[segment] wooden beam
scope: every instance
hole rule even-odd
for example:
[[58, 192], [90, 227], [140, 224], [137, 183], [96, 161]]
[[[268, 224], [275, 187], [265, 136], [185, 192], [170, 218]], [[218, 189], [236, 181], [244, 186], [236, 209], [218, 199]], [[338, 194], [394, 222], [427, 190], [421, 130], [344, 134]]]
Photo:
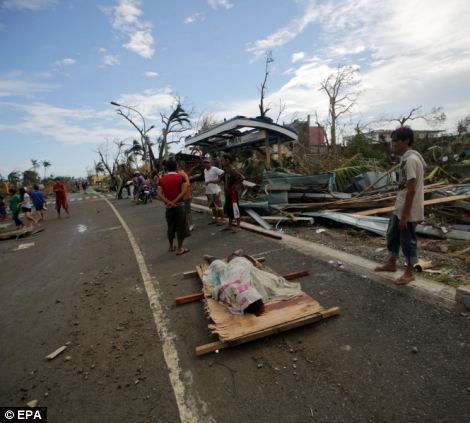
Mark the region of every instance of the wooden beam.
[[190, 302], [199, 301], [203, 299], [205, 295], [201, 292], [197, 292], [195, 293], [190, 294], [183, 296], [182, 296], [175, 298], [175, 304], [178, 305], [185, 304]]
[[272, 238], [280, 240], [282, 239], [282, 235], [281, 235], [274, 231], [270, 231], [248, 223], [242, 222], [241, 221], [240, 227], [244, 229], [254, 232], [262, 234]]
[[199, 356], [222, 349], [238, 345], [275, 334], [289, 330], [309, 324], [340, 314], [340, 307], [335, 307], [292, 321], [283, 323], [258, 332], [248, 334], [248, 335], [233, 342], [227, 343], [220, 341], [214, 342], [196, 347], [195, 351], [197, 356]]
[[214, 342], [203, 345], [196, 347], [195, 351], [197, 356], [201, 356], [209, 353], [218, 350], [226, 348], [230, 346], [228, 343], [226, 343], [219, 341], [215, 341], [217, 342]]
[[[432, 205], [451, 202], [463, 200], [470, 198], [469, 193], [464, 195], [458, 195], [445, 197], [434, 199], [424, 201], [424, 206]], [[389, 206], [391, 207], [386, 207], [361, 211], [353, 214], [359, 215], [366, 216], [378, 214], [385, 213], [395, 210], [395, 206]]]
[[369, 185], [362, 191], [357, 195], [354, 197], [356, 198], [360, 197], [370, 190], [371, 189], [379, 182], [384, 178], [389, 175], [396, 170], [399, 166], [399, 164], [397, 164], [390, 169], [380, 177], [373, 182]]
[[300, 277], [307, 276], [311, 273], [310, 272], [309, 270], [301, 270], [303, 271], [292, 272], [288, 273], [282, 276], [287, 280], [291, 280], [296, 279]]

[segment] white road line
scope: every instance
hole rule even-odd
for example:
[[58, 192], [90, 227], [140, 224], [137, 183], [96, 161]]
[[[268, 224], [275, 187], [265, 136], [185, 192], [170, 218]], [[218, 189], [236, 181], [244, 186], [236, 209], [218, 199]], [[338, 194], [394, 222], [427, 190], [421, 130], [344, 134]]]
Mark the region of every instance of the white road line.
[[151, 277], [143, 255], [137, 242], [130, 229], [115, 207], [109, 200], [102, 196], [102, 198], [111, 208], [120, 222], [125, 231], [134, 252], [151, 308], [158, 335], [162, 344], [162, 348], [165, 360], [169, 373], [169, 377], [175, 396], [179, 412], [180, 420], [183, 423], [196, 423], [202, 421], [198, 416], [197, 410], [188, 404], [195, 404], [196, 402], [185, 389], [185, 386], [182, 380], [182, 370], [179, 364], [179, 359], [175, 342], [175, 335], [169, 328], [169, 320], [160, 301], [162, 297], [159, 286], [159, 282]]

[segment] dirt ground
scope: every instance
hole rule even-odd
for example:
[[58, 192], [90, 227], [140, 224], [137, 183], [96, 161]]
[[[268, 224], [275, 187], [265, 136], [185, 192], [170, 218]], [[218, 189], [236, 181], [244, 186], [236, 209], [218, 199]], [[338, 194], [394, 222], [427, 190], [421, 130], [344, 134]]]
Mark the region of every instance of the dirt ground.
[[[387, 254], [385, 239], [379, 235], [375, 235], [366, 231], [348, 227], [325, 219], [316, 218], [313, 226], [284, 224], [282, 228], [285, 233], [309, 240], [371, 260], [379, 262], [386, 260]], [[470, 284], [470, 254], [460, 255], [457, 254], [470, 246], [470, 242], [458, 240], [445, 240], [418, 236], [420, 259], [432, 262], [432, 267], [427, 271], [422, 272], [423, 276], [432, 280], [454, 286], [465, 284]], [[435, 271], [440, 273], [429, 273]]]

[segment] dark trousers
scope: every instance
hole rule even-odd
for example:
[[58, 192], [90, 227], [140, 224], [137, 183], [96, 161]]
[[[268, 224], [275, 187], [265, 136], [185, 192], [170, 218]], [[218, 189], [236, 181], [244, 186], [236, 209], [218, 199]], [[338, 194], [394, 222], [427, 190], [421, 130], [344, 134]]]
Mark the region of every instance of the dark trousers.
[[399, 225], [400, 221], [396, 215], [393, 215], [389, 222], [386, 236], [387, 238], [387, 246], [389, 253], [389, 258], [399, 259], [400, 246], [407, 263], [408, 264], [416, 264], [418, 260], [416, 230], [417, 222], [407, 222], [407, 229], [400, 229]]
[[178, 242], [182, 242], [185, 238], [189, 236], [189, 229], [187, 223], [186, 214], [183, 205], [179, 204], [174, 207], [166, 209], [167, 233], [168, 239], [170, 243], [172, 243], [176, 235]]
[[13, 213], [12, 216], [14, 221], [17, 226], [21, 226], [23, 224], [20, 218], [19, 217], [19, 213]]

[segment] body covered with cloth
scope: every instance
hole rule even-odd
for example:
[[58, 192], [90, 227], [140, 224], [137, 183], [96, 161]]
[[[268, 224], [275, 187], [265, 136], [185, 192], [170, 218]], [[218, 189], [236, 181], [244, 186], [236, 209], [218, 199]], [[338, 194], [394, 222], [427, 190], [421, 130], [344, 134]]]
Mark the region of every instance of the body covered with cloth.
[[264, 304], [269, 301], [284, 300], [302, 295], [302, 291], [299, 283], [295, 283], [289, 282], [282, 277], [259, 269], [248, 259], [244, 257], [236, 257], [228, 262], [220, 260], [214, 260], [205, 271], [203, 277], [204, 284], [212, 286], [212, 297], [228, 308], [231, 313], [236, 314], [244, 314], [249, 306], [258, 302]]

